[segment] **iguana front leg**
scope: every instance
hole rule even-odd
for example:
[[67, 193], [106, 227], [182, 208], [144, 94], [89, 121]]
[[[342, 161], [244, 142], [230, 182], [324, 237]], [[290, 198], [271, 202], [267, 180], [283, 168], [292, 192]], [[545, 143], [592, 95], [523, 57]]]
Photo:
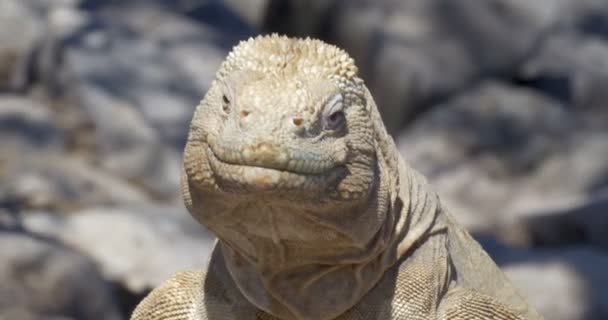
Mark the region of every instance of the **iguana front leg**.
[[256, 308], [246, 300], [228, 274], [219, 248], [215, 247], [209, 265], [206, 270], [202, 269], [190, 271], [178, 272], [160, 286], [154, 289], [137, 307], [131, 316], [131, 320], [255, 320], [259, 319], [280, 320], [270, 316]]
[[445, 296], [440, 305], [438, 319], [443, 320], [523, 320], [524, 318], [518, 315], [494, 299], [485, 295], [477, 293], [473, 291], [461, 288], [454, 288]]
[[[240, 298], [229, 298], [230, 294], [222, 284], [202, 271], [198, 270], [177, 273], [145, 298], [133, 313], [131, 320], [228, 320], [232, 319], [245, 320], [281, 320], [273, 316], [257, 309]], [[396, 301], [392, 303], [388, 300], [380, 301], [374, 306], [365, 308], [358, 305], [335, 320], [368, 320], [372, 319], [397, 320], [410, 320], [414, 319], [429, 320], [521, 320], [525, 319], [510, 311], [499, 303], [488, 297], [465, 289], [455, 289], [444, 298], [439, 307], [438, 316], [425, 307], [423, 301], [410, 300], [407, 304]], [[205, 293], [204, 289], [206, 280], [209, 292]], [[418, 307], [412, 308], [412, 303]], [[403, 277], [408, 277], [404, 272]]]
[[133, 312], [130, 319], [135, 320], [194, 320], [195, 309], [198, 301], [203, 298], [201, 288], [201, 284], [206, 274], [201, 270], [191, 271], [178, 272], [164, 282], [163, 284], [156, 288], [143, 300], [139, 304]]
[[[430, 248], [434, 241], [421, 247], [422, 251], [389, 270], [378, 284], [360, 302], [335, 320], [521, 320], [525, 319], [490, 297], [460, 287], [453, 282], [449, 286], [445, 277], [449, 276], [447, 257], [437, 257]], [[133, 313], [131, 320], [282, 320], [258, 309], [247, 301], [230, 278], [218, 248], [215, 249], [208, 270], [188, 271], [177, 273], [145, 298]], [[429, 263], [428, 259], [436, 259], [441, 262]]]
[[[151, 292], [137, 307], [131, 316], [131, 320], [283, 320], [258, 309], [246, 300], [230, 277], [226, 268], [219, 248], [215, 248], [209, 266], [207, 270], [186, 271], [177, 273]], [[372, 300], [378, 302], [374, 307], [356, 306], [340, 316], [335, 320], [355, 320], [394, 319], [391, 314], [392, 298], [392, 292], [388, 290], [393, 286], [388, 284], [392, 282], [387, 279], [368, 295], [367, 300]]]

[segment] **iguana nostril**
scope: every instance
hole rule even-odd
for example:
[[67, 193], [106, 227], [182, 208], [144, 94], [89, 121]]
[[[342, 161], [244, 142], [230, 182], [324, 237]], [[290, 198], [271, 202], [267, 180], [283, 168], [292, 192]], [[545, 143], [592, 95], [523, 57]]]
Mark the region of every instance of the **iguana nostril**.
[[241, 116], [243, 117], [247, 117], [250, 113], [250, 111], [244, 110], [243, 109], [240, 113]]
[[299, 127], [300, 126], [303, 124], [303, 119], [299, 117], [295, 117], [297, 118], [293, 118], [292, 121], [294, 125]]

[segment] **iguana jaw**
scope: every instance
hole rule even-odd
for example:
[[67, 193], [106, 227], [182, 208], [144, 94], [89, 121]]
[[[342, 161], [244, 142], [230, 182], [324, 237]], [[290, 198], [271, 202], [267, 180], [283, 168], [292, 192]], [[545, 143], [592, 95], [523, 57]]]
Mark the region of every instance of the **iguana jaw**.
[[345, 174], [345, 168], [343, 164], [325, 160], [317, 161], [297, 159], [288, 156], [275, 147], [271, 152], [270, 147], [262, 147], [261, 152], [252, 151], [253, 148], [246, 148], [243, 152], [232, 151], [208, 145], [207, 156], [211, 169], [217, 182], [227, 190], [240, 190], [250, 192], [259, 191], [290, 190], [311, 191], [329, 187]]
[[224, 146], [221, 139], [215, 139], [210, 136], [208, 139], [208, 145], [212, 155], [220, 161], [228, 164], [252, 167], [257, 167], [271, 169], [278, 171], [285, 171], [305, 175], [323, 175], [345, 164], [346, 156], [344, 152], [338, 153], [317, 152], [284, 147], [280, 145], [265, 142], [251, 143], [242, 143], [235, 147], [234, 142], [229, 144], [234, 146], [229, 148]]

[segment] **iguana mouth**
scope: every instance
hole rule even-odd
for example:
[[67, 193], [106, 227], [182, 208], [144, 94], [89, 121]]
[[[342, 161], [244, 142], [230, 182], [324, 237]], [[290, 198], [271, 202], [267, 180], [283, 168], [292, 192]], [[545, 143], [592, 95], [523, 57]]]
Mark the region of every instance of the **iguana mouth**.
[[319, 165], [310, 164], [306, 162], [288, 161], [276, 161], [265, 162], [256, 157], [254, 162], [232, 151], [222, 150], [208, 145], [207, 156], [211, 168], [220, 184], [231, 189], [246, 191], [283, 190], [317, 191], [330, 185], [344, 175], [345, 169], [343, 165], [329, 165], [323, 162]]
[[267, 143], [259, 143], [251, 145], [247, 145], [241, 148], [229, 148], [224, 146], [220, 143], [208, 143], [209, 151], [217, 160], [229, 165], [272, 170], [310, 176], [323, 175], [327, 175], [333, 170], [344, 165], [343, 159], [335, 159], [326, 155], [309, 151], [289, 150]]

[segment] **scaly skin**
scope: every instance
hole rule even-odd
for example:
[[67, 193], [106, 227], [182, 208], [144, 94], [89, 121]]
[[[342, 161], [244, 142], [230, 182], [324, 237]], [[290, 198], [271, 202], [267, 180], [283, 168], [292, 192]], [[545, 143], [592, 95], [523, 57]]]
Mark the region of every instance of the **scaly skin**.
[[383, 125], [374, 101], [357, 73], [353, 60], [342, 50], [317, 40], [267, 36], [248, 40], [235, 47], [221, 67], [207, 94], [196, 110], [184, 154], [182, 189], [186, 205], [193, 216], [219, 238], [210, 263], [206, 270], [179, 273], [151, 293], [135, 310], [132, 319], [206, 319], [293, 319], [297, 320], [356, 319], [542, 319], [516, 291], [488, 256], [463, 228], [456, 224], [423, 178], [403, 161]]

